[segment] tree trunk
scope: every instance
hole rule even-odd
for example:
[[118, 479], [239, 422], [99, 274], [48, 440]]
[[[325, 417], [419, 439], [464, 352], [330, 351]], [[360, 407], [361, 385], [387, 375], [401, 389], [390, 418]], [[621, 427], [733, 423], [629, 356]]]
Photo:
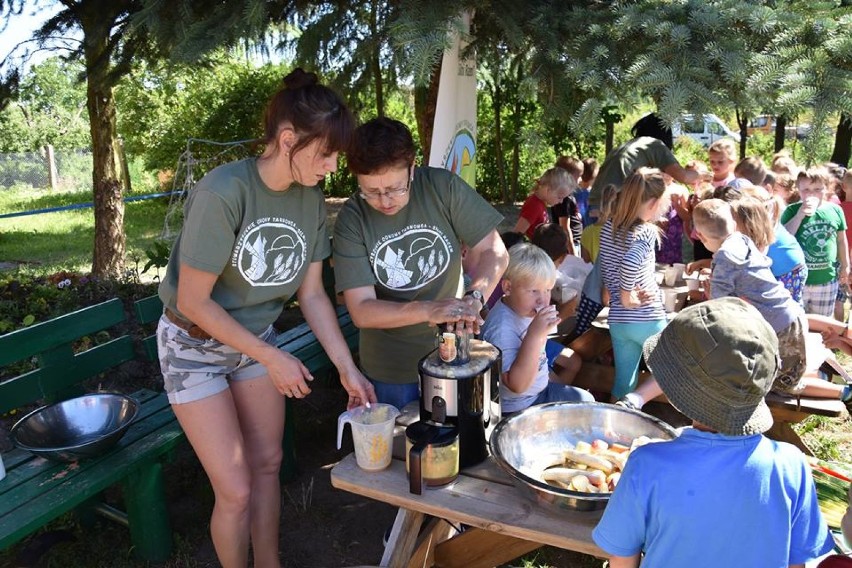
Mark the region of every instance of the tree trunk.
[[833, 152], [830, 159], [831, 162], [842, 165], [847, 168], [850, 167], [850, 157], [852, 157], [852, 116], [842, 113], [837, 127]]
[[500, 70], [499, 67], [495, 69], [494, 88], [492, 99], [492, 105], [494, 116], [495, 158], [501, 197], [504, 204], [511, 204], [511, 199], [506, 181], [505, 160], [503, 153], [503, 138], [501, 114], [503, 103], [503, 96], [500, 78]]
[[423, 163], [428, 165], [430, 155], [432, 134], [434, 126], [434, 119], [436, 110], [439, 84], [442, 64], [440, 62], [433, 71], [429, 85], [415, 87], [415, 117], [423, 155]]
[[777, 152], [781, 151], [785, 146], [786, 134], [787, 118], [784, 116], [777, 116], [774, 134], [774, 151]]
[[612, 150], [614, 146], [614, 122], [606, 119], [605, 124], [605, 156], [609, 154]]
[[[512, 121], [514, 133], [512, 142], [511, 177], [510, 182], [512, 201], [518, 201], [521, 193], [519, 186], [520, 154], [520, 149], [521, 133], [523, 122], [523, 106], [520, 93], [518, 92], [514, 98], [514, 104]], [[523, 64], [519, 57], [516, 63], [516, 79], [519, 92], [523, 77]]]
[[373, 42], [373, 48], [371, 51], [370, 62], [371, 72], [373, 77], [376, 100], [376, 109], [378, 117], [385, 117], [385, 106], [380, 59], [380, 52], [382, 43], [379, 38], [377, 16], [379, 5], [378, 0], [374, 0], [371, 4], [370, 9], [370, 31]]
[[84, 34], [84, 52], [87, 74], [87, 107], [89, 115], [93, 157], [93, 192], [95, 227], [95, 236], [92, 269], [93, 275], [103, 278], [115, 278], [123, 274], [126, 248], [126, 238], [124, 228], [124, 203], [122, 197], [121, 167], [116, 128], [116, 109], [112, 81], [109, 75], [110, 41], [110, 26], [107, 19], [99, 21], [81, 21]]
[[736, 112], [737, 120], [737, 126], [740, 130], [740, 160], [746, 157], [746, 146], [748, 143], [748, 113], [745, 111], [741, 111], [737, 108]]

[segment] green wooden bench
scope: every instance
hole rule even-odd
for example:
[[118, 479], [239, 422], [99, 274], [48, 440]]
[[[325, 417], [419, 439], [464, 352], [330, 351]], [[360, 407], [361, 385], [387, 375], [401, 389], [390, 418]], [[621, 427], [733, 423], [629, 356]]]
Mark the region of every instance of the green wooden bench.
[[[278, 334], [275, 343], [277, 347], [295, 356], [316, 376], [334, 370], [333, 364], [306, 322]], [[297, 462], [295, 444], [295, 428], [293, 402], [288, 398], [285, 402], [285, 423], [284, 438], [282, 442], [283, 458], [280, 475], [281, 482], [291, 481], [297, 475]], [[162, 313], [163, 307], [159, 297], [155, 295], [136, 302], [136, 316], [141, 323], [152, 323], [157, 321]], [[345, 307], [340, 306], [336, 308], [338, 323], [351, 352], [357, 352], [359, 333]], [[324, 264], [323, 278], [326, 291], [334, 303], [336, 298], [333, 293], [333, 277], [330, 265], [327, 260]], [[156, 336], [150, 335], [143, 340], [143, 345], [146, 355], [153, 360], [157, 359]]]
[[[129, 526], [134, 553], [140, 558], [154, 562], [165, 561], [171, 553], [172, 537], [164, 490], [162, 463], [185, 437], [164, 394], [144, 389], [131, 394], [141, 404], [138, 417], [118, 444], [101, 456], [69, 464], [49, 461], [18, 449], [3, 454], [8, 476], [0, 482], [0, 550], [7, 548], [52, 520], [72, 510], [95, 511]], [[126, 321], [124, 306], [118, 298], [0, 336], [0, 367], [5, 368], [20, 361], [34, 359], [36, 368], [0, 382], [0, 413], [32, 405], [58, 401], [83, 393], [82, 382], [135, 358], [131, 336], [123, 335], [75, 354], [75, 345], [91, 343], [92, 336]], [[117, 484], [121, 486], [126, 513], [98, 501], [103, 490]]]

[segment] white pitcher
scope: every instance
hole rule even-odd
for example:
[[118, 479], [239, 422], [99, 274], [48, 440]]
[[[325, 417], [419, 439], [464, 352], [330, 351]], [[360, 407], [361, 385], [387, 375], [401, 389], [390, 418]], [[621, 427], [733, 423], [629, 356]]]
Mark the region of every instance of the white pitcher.
[[357, 465], [366, 471], [377, 471], [386, 468], [391, 463], [393, 436], [395, 421], [401, 412], [391, 404], [375, 403], [368, 408], [364, 406], [347, 411], [341, 414], [338, 419], [337, 449], [341, 448], [343, 431], [347, 422], [351, 427]]

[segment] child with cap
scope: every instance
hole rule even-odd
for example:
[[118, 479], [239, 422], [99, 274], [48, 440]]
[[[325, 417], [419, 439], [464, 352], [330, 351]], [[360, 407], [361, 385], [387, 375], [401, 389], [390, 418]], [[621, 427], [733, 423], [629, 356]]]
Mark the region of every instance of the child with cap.
[[772, 415], [763, 398], [771, 388], [779, 364], [777, 335], [756, 309], [740, 299], [728, 297], [702, 303], [682, 310], [662, 332], [648, 339], [643, 348], [645, 360], [672, 404], [694, 422], [674, 440], [649, 444], [634, 450], [593, 536], [595, 543], [610, 555], [610, 568], [638, 567], [643, 552], [642, 568], [685, 566], [692, 568], [745, 566], [758, 567], [799, 566], [832, 550], [834, 544], [819, 510], [811, 471], [801, 452], [790, 444], [773, 441], [761, 435], [773, 425]]

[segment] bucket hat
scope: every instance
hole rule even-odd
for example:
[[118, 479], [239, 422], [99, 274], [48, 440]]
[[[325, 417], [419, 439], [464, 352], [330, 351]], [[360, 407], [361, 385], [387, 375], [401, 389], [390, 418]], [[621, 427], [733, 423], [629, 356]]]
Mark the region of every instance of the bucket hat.
[[764, 432], [772, 426], [773, 420], [764, 398], [771, 387], [779, 365], [777, 334], [754, 307], [739, 299], [731, 297], [707, 301], [682, 310], [663, 330], [646, 341], [643, 348], [646, 363], [673, 406], [688, 417], [721, 433], [729, 435], [750, 435]]

